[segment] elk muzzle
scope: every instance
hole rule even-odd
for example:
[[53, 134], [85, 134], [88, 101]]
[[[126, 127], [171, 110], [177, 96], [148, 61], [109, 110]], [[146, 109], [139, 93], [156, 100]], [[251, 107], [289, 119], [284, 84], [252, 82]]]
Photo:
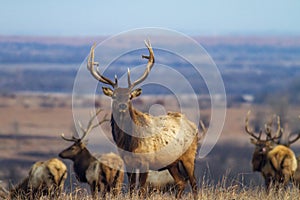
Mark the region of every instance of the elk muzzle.
[[126, 112], [126, 111], [128, 108], [127, 104], [124, 103], [120, 103], [118, 106], [118, 108], [119, 112], [123, 112], [122, 113]]
[[64, 159], [67, 158], [64, 151], [63, 152], [59, 153], [58, 157], [59, 155], [59, 157]]

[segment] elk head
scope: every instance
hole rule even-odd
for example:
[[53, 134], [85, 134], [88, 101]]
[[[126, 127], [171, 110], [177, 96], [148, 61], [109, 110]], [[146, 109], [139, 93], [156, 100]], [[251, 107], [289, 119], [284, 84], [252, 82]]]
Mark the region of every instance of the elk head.
[[78, 154], [86, 148], [85, 145], [85, 143], [83, 142], [88, 133], [90, 133], [92, 130], [106, 121], [108, 121], [107, 116], [106, 114], [105, 116], [102, 120], [95, 124], [93, 124], [93, 122], [96, 117], [102, 110], [103, 109], [98, 109], [94, 115], [91, 114], [91, 118], [89, 121], [86, 129], [83, 128], [80, 122], [78, 124], [82, 132], [82, 136], [78, 138], [73, 135], [71, 138], [66, 138], [63, 133], [61, 136], [62, 138], [63, 139], [67, 141], [72, 142], [74, 143], [71, 146], [59, 153], [59, 157], [74, 160]]
[[252, 161], [253, 171], [260, 171], [268, 152], [278, 143], [277, 141], [281, 136], [282, 134], [280, 126], [280, 119], [281, 118], [277, 117], [277, 121], [278, 129], [275, 135], [276, 136], [272, 136], [272, 132], [271, 123], [270, 122], [265, 125], [265, 127], [266, 139], [261, 139], [261, 136], [263, 132], [263, 130], [261, 130], [258, 134], [253, 132], [249, 127], [249, 119], [250, 111], [248, 111], [247, 116], [245, 122], [245, 131], [253, 138], [250, 138], [251, 143], [255, 145], [255, 149], [252, 157]]
[[94, 53], [95, 45], [92, 46], [89, 57], [87, 67], [95, 79], [103, 83], [111, 86], [113, 88], [106, 87], [102, 87], [102, 90], [105, 95], [112, 98], [112, 108], [113, 112], [119, 116], [124, 113], [128, 112], [131, 107], [131, 100], [136, 97], [140, 95], [142, 91], [141, 88], [134, 89], [135, 87], [146, 79], [155, 62], [154, 58], [154, 54], [151, 46], [150, 41], [145, 41], [145, 44], [149, 52], [149, 56], [142, 55], [142, 58], [148, 59], [148, 63], [145, 71], [143, 75], [137, 80], [131, 83], [130, 76], [130, 70], [128, 69], [127, 77], [128, 79], [128, 88], [122, 88], [118, 86], [118, 80], [116, 76], [114, 81], [113, 81], [106, 77], [101, 74], [99, 70], [94, 67], [99, 65], [99, 63], [94, 61]]

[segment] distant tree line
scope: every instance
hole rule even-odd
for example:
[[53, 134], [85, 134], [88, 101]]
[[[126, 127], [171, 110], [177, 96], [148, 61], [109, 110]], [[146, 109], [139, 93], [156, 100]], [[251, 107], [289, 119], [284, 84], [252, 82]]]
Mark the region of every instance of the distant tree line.
[[62, 44], [47, 44], [30, 42], [30, 43], [6, 42], [0, 42], [0, 63], [59, 63], [75, 63], [82, 62], [89, 51], [90, 46], [84, 45], [78, 46], [74, 46]]

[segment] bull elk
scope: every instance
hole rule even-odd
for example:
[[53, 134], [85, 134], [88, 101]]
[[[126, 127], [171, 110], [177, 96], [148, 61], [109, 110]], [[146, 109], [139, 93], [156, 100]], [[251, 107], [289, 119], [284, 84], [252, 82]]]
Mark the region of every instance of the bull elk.
[[[105, 116], [99, 123], [92, 124], [96, 117], [102, 110], [98, 109], [95, 114], [91, 116], [86, 129], [79, 125], [82, 132], [82, 137], [78, 138], [73, 135], [72, 138], [66, 138], [63, 133], [61, 136], [64, 140], [74, 143], [71, 146], [59, 153], [59, 157], [66, 159], [69, 159], [73, 161], [73, 168], [75, 172], [77, 179], [81, 182], [89, 184], [90, 188], [93, 198], [95, 198], [98, 191], [102, 192], [102, 196], [104, 196], [106, 191], [112, 191], [117, 194], [121, 189], [120, 182], [123, 182], [124, 173], [122, 167], [123, 169], [123, 162], [119, 156], [115, 154], [111, 153], [109, 160], [106, 155], [102, 155], [99, 160], [89, 152], [84, 142], [85, 137], [95, 128], [103, 123], [108, 120]], [[108, 166], [102, 166], [106, 164]]]
[[[291, 147], [291, 145], [300, 139], [300, 132], [296, 134], [294, 134], [290, 132], [284, 132], [286, 131], [282, 128], [280, 129], [281, 133], [280, 136], [277, 142], [277, 144], [280, 144], [285, 146], [289, 148]], [[297, 159], [297, 168], [292, 178], [294, 183], [299, 187], [300, 187], [300, 156], [298, 156]], [[283, 133], [287, 135], [287, 140], [285, 141], [282, 140]]]
[[67, 177], [67, 168], [63, 162], [56, 158], [53, 158], [46, 161], [40, 161], [33, 164], [31, 168], [27, 177], [20, 183], [9, 191], [9, 195], [11, 199], [37, 199], [43, 195], [47, 195], [52, 197], [59, 197], [63, 189], [65, 181]]
[[245, 123], [245, 129], [248, 134], [252, 137], [250, 142], [255, 145], [255, 149], [252, 158], [252, 163], [253, 171], [260, 171], [265, 180], [265, 185], [268, 192], [272, 184], [276, 186], [276, 191], [280, 185], [285, 187], [289, 182], [293, 176], [296, 170], [297, 166], [297, 161], [294, 152], [289, 148], [283, 145], [279, 145], [277, 140], [281, 137], [282, 133], [280, 125], [280, 119], [281, 118], [277, 117], [277, 124], [278, 128], [275, 136], [271, 136], [272, 130], [271, 128], [267, 123], [265, 127], [266, 139], [261, 139], [262, 131], [257, 135], [249, 128], [249, 119], [250, 111], [249, 111], [246, 118]]
[[[126, 167], [129, 180], [130, 189], [131, 193], [136, 186], [136, 176], [138, 174], [135, 170], [139, 169], [139, 182], [140, 192], [145, 195], [145, 184], [149, 169], [154, 170], [160, 170], [167, 169], [175, 180], [178, 190], [175, 197], [180, 198], [183, 192], [187, 182], [183, 174], [187, 174], [193, 193], [195, 200], [197, 197], [197, 188], [196, 179], [194, 173], [195, 158], [197, 149], [198, 135], [198, 130], [196, 125], [192, 122], [188, 120], [184, 114], [176, 112], [170, 112], [166, 115], [160, 116], [152, 116], [135, 109], [132, 103], [132, 99], [137, 98], [142, 92], [142, 88], [134, 88], [144, 81], [147, 77], [154, 64], [155, 60], [153, 50], [149, 41], [144, 41], [149, 52], [149, 56], [142, 55], [142, 57], [148, 60], [146, 68], [142, 76], [132, 83], [130, 79], [130, 70], [128, 69], [127, 77], [128, 81], [128, 87], [123, 88], [118, 86], [118, 80], [116, 76], [114, 81], [102, 75], [96, 66], [100, 64], [94, 61], [94, 53], [95, 45], [92, 46], [88, 60], [87, 67], [94, 78], [100, 82], [108, 85], [113, 88], [102, 87], [103, 94], [112, 98], [112, 113], [111, 118], [112, 136], [114, 141], [118, 147], [119, 152], [124, 161]], [[185, 173], [182, 173], [179, 168], [179, 163], [182, 163]]]

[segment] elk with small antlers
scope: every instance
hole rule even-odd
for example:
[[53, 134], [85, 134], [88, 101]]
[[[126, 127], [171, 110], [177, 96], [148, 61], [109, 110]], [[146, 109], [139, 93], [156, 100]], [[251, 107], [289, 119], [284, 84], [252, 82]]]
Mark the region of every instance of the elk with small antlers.
[[149, 61], [142, 76], [132, 83], [130, 79], [130, 73], [129, 69], [127, 75], [128, 83], [128, 87], [123, 88], [118, 86], [118, 80], [116, 76], [114, 81], [113, 81], [101, 74], [98, 68], [94, 68], [100, 64], [94, 61], [94, 54], [95, 44], [91, 49], [90, 55], [88, 61], [87, 68], [95, 79], [112, 87], [102, 87], [102, 90], [105, 95], [112, 98], [112, 108], [111, 123], [113, 139], [118, 147], [119, 152], [125, 163], [130, 184], [130, 191], [132, 192], [136, 185], [136, 169], [140, 169], [139, 178], [140, 193], [145, 194], [145, 184], [149, 169], [156, 170], [168, 169], [175, 181], [178, 188], [176, 197], [180, 198], [185, 187], [187, 181], [179, 168], [179, 163], [182, 163], [183, 168], [188, 177], [193, 193], [195, 200], [197, 197], [197, 188], [196, 179], [194, 173], [195, 158], [197, 149], [198, 137], [198, 130], [196, 125], [192, 122], [188, 120], [184, 114], [176, 112], [170, 112], [166, 115], [160, 116], [152, 116], [135, 109], [132, 103], [132, 99], [136, 98], [142, 93], [142, 89], [135, 87], [144, 81], [147, 77], [155, 62], [153, 50], [149, 41], [144, 41], [149, 52], [149, 56], [141, 56]]
[[245, 123], [246, 123], [245, 128], [246, 132], [252, 137], [250, 142], [255, 145], [255, 149], [252, 158], [252, 163], [253, 171], [260, 171], [264, 178], [267, 191], [269, 191], [271, 184], [275, 185], [277, 190], [280, 185], [285, 187], [289, 182], [293, 176], [296, 170], [297, 166], [297, 161], [294, 152], [289, 148], [283, 145], [279, 145], [277, 140], [281, 137], [282, 133], [280, 125], [280, 119], [281, 118], [277, 117], [277, 122], [278, 128], [277, 132], [274, 137], [271, 135], [272, 131], [270, 125], [268, 124], [265, 125], [265, 132], [267, 136], [265, 140], [261, 139], [262, 131], [260, 131], [259, 135], [255, 134], [249, 127], [249, 120], [250, 110], [247, 115]]
[[88, 183], [93, 197], [95, 198], [98, 191], [102, 193], [104, 197], [106, 192], [113, 191], [115, 195], [120, 192], [121, 186], [124, 176], [123, 167], [124, 165], [122, 159], [117, 155], [113, 153], [101, 155], [99, 159], [93, 156], [86, 147], [84, 140], [88, 133], [89, 133], [95, 128], [103, 123], [108, 120], [105, 116], [99, 123], [92, 124], [96, 117], [102, 110], [98, 109], [95, 114], [91, 116], [86, 129], [79, 125], [82, 132], [82, 137], [78, 138], [73, 135], [72, 138], [66, 138], [62, 133], [61, 138], [67, 141], [74, 142], [71, 146], [64, 150], [59, 154], [60, 158], [69, 159], [73, 161], [73, 168], [75, 172], [77, 179], [81, 182]]

